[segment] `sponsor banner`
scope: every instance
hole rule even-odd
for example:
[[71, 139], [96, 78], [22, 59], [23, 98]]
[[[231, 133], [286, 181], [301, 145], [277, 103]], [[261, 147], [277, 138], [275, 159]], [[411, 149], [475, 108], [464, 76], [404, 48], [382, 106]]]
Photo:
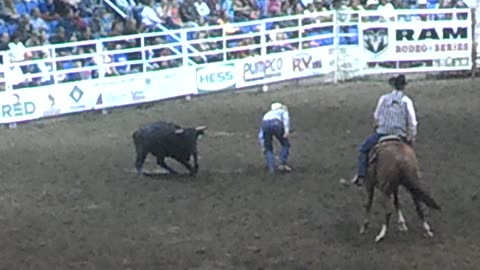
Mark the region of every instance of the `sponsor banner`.
[[38, 101], [41, 105], [40, 105], [42, 117], [47, 117], [54, 116], [66, 113], [70, 112], [64, 108], [63, 109], [65, 110], [62, 110], [61, 98], [62, 92], [57, 91], [55, 91], [59, 89], [49, 89], [46, 87], [40, 90], [41, 96], [40, 94]]
[[37, 101], [41, 109], [41, 116], [46, 117], [77, 112], [87, 111], [92, 109], [96, 96], [96, 92], [92, 85], [91, 81], [78, 81], [80, 82], [65, 83], [52, 86], [45, 86], [32, 89], [29, 91], [38, 93], [38, 97]]
[[206, 66], [200, 67], [196, 69], [196, 81], [197, 89], [199, 93], [205, 93], [215, 91], [225, 90], [234, 88], [236, 83], [235, 72], [235, 66], [233, 63], [223, 64], [216, 64], [212, 63], [212, 64]]
[[237, 83], [237, 88], [246, 87], [285, 80], [291, 78], [292, 63], [290, 54], [287, 52], [285, 53], [278, 53], [265, 56], [261, 56], [242, 59], [236, 62]]
[[293, 53], [291, 58], [292, 64], [292, 78], [306, 77], [311, 76], [326, 74], [334, 70], [332, 67], [332, 60], [330, 54], [331, 49], [327, 48], [314, 48], [312, 49], [304, 50]]
[[42, 117], [42, 110], [40, 105], [38, 101], [39, 95], [35, 90], [31, 91], [24, 89], [20, 91], [8, 91], [0, 92], [0, 123], [11, 123], [25, 121], [35, 119]]
[[80, 81], [78, 82], [66, 83], [55, 85], [36, 87], [30, 90], [24, 89], [25, 91], [37, 93], [36, 101], [41, 109], [41, 116], [44, 117], [53, 116], [57, 115], [84, 111], [92, 109], [94, 103], [95, 93], [90, 81]]
[[463, 59], [462, 64], [468, 66], [471, 62], [472, 38], [471, 24], [470, 20], [456, 20], [454, 24], [448, 21], [435, 21], [435, 23], [418, 21], [397, 23], [379, 24], [371, 25], [365, 24], [361, 24], [361, 35], [360, 42], [365, 52], [367, 62], [404, 61], [415, 61], [445, 59]]
[[145, 89], [146, 93], [151, 100], [159, 100], [192, 94], [198, 94], [195, 77], [196, 75], [196, 68], [192, 66], [183, 67], [145, 73], [146, 78], [145, 81]]
[[93, 104], [95, 109], [100, 109], [154, 101], [179, 96], [197, 93], [195, 79], [195, 71], [194, 67], [182, 67], [171, 69], [158, 71], [148, 72], [141, 74], [134, 74], [108, 78], [94, 83], [97, 95]]
[[115, 77], [111, 77], [95, 81], [93, 88], [96, 90], [96, 97], [93, 106], [96, 109], [101, 109], [132, 104], [150, 101], [146, 98], [145, 91], [145, 79], [142, 74], [130, 74], [132, 75], [127, 75]]

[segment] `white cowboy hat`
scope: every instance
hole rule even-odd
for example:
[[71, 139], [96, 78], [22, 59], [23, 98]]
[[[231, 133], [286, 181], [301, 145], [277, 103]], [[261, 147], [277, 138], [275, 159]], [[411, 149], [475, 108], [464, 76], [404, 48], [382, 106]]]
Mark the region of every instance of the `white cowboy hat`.
[[286, 106], [278, 102], [274, 102], [276, 103], [272, 103], [271, 106], [271, 110], [284, 109], [286, 108]]

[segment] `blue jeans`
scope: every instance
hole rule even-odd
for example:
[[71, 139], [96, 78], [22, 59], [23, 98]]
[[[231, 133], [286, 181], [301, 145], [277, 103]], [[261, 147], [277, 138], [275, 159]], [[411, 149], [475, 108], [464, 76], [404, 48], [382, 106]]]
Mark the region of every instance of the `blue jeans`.
[[[366, 175], [367, 170], [368, 166], [368, 156], [369, 152], [378, 142], [382, 137], [389, 135], [390, 134], [386, 134], [374, 133], [369, 136], [362, 144], [359, 149], [360, 155], [359, 153], [358, 160], [359, 166], [357, 174], [360, 177], [365, 177]], [[402, 141], [406, 143], [408, 143], [406, 138], [402, 136], [399, 136]]]
[[365, 177], [366, 175], [368, 163], [368, 154], [369, 152], [378, 142], [385, 134], [374, 133], [367, 137], [367, 138], [362, 144], [359, 149], [358, 163], [359, 163], [358, 171], [357, 173], [358, 177]]
[[281, 143], [280, 160], [281, 164], [284, 165], [286, 164], [288, 159], [290, 146], [288, 139], [284, 137], [284, 129], [282, 121], [278, 120], [268, 120], [262, 122], [263, 142], [264, 151], [265, 153], [267, 166], [270, 172], [273, 172], [275, 167], [275, 159], [273, 151], [273, 139], [274, 137]]

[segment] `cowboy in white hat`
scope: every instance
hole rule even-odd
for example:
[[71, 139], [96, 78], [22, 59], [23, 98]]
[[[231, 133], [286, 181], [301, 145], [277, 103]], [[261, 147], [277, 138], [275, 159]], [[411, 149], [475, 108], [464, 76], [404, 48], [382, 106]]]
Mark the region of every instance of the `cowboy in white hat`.
[[414, 142], [417, 132], [417, 120], [413, 102], [404, 92], [405, 87], [407, 84], [405, 75], [399, 75], [388, 80], [389, 84], [395, 88], [389, 93], [382, 95], [378, 101], [376, 109], [374, 113], [375, 127], [375, 132], [366, 139], [360, 147], [358, 160], [359, 164], [358, 172], [352, 180], [352, 182], [360, 186], [363, 182], [366, 174], [368, 162], [368, 153], [378, 142], [383, 137], [389, 135], [397, 135], [405, 141], [410, 144]]
[[267, 167], [269, 172], [272, 173], [275, 171], [275, 158], [273, 150], [273, 138], [275, 137], [279, 141], [281, 145], [279, 170], [287, 172], [291, 171], [291, 169], [287, 164], [290, 146], [288, 138], [290, 130], [290, 119], [287, 106], [277, 102], [271, 104], [270, 110], [264, 114], [259, 134], [259, 141], [263, 149], [265, 155]]

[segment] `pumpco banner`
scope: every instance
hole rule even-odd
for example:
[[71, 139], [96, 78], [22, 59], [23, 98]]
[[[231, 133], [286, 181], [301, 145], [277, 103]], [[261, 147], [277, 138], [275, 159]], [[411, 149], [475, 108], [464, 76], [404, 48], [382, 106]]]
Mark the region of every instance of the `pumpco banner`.
[[281, 53], [275, 54], [265, 56], [261, 56], [243, 59], [236, 62], [236, 71], [239, 76], [237, 79], [237, 88], [247, 87], [251, 86], [260, 85], [264, 83], [270, 83], [285, 80], [291, 78], [292, 62], [291, 58]]
[[235, 74], [235, 67], [233, 63], [226, 64], [214, 64], [202, 67], [197, 68], [196, 73], [196, 83], [198, 92], [201, 93], [231, 89], [235, 88], [236, 81]]

